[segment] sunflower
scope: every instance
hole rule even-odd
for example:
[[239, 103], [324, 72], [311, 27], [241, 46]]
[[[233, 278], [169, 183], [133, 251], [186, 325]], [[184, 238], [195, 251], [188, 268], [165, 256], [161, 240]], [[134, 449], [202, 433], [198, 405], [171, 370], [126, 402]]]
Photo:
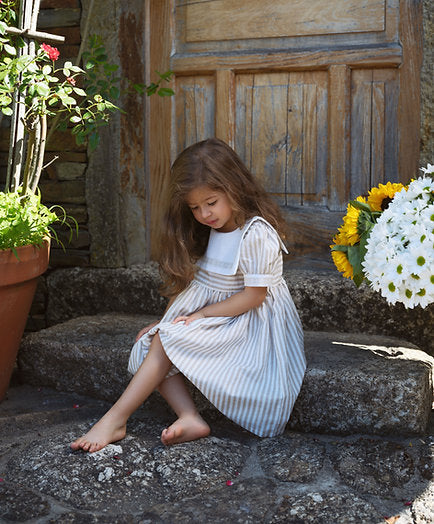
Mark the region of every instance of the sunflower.
[[353, 269], [349, 261], [345, 252], [339, 251], [332, 251], [331, 253], [335, 265], [338, 270], [342, 273], [345, 278], [353, 278]]
[[393, 198], [396, 193], [402, 190], [405, 186], [400, 183], [395, 183], [387, 182], [387, 185], [381, 184], [377, 187], [372, 188], [369, 192], [368, 199], [368, 203], [373, 211], [384, 211]]
[[[347, 240], [344, 245], [354, 245], [361, 240], [358, 231], [358, 222], [360, 213], [360, 209], [357, 208], [350, 204], [348, 204], [347, 209], [347, 213], [343, 219], [344, 224], [339, 230]], [[366, 199], [360, 196], [355, 199], [359, 202], [366, 203]]]
[[[342, 251], [333, 251], [332, 249], [331, 253], [334, 263], [337, 269], [342, 273], [345, 278], [353, 278], [353, 269], [349, 261], [346, 253]], [[345, 245], [349, 245], [348, 240], [345, 234], [342, 230], [344, 228], [339, 228], [338, 232], [333, 239], [334, 244], [329, 247], [332, 248], [336, 245], [344, 246]]]

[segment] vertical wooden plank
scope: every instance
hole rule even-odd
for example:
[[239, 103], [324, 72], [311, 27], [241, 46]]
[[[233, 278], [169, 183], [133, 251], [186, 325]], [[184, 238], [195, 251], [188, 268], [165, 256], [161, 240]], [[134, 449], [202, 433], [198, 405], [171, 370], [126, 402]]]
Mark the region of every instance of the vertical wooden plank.
[[195, 85], [191, 83], [191, 77], [178, 77], [176, 80], [176, 88], [177, 98], [175, 106], [176, 124], [175, 128], [176, 140], [176, 146], [177, 152], [182, 151], [187, 145], [197, 141], [196, 116], [195, 93]]
[[385, 182], [385, 166], [384, 160], [385, 138], [385, 85], [384, 81], [374, 81], [372, 84], [372, 99], [371, 110], [372, 114], [371, 147], [371, 166], [370, 187], [372, 187]]
[[328, 190], [327, 185], [328, 137], [328, 83], [327, 72], [322, 71], [309, 74], [315, 75], [316, 95], [315, 121], [316, 135], [316, 151], [315, 180], [315, 194], [306, 193], [304, 199], [323, 206], [327, 205], [327, 194]]
[[288, 74], [283, 74], [256, 74], [253, 90], [252, 122], [251, 131], [251, 144], [253, 157], [252, 164], [252, 170], [269, 192], [275, 196], [275, 200], [280, 204], [285, 204], [285, 185], [286, 165], [287, 131], [286, 120], [280, 115], [286, 110], [287, 102]]
[[399, 109], [398, 118], [400, 134], [399, 141], [399, 175], [402, 182], [407, 182], [419, 173], [419, 154], [420, 146], [419, 142], [420, 130], [420, 76], [423, 52], [423, 3], [419, 0], [400, 0], [400, 20], [399, 27], [400, 39], [404, 52], [404, 59], [400, 70]]
[[216, 71], [216, 116], [215, 135], [233, 148], [235, 144], [235, 76], [232, 70], [226, 70], [220, 69]]
[[253, 80], [253, 75], [250, 74], [236, 75], [236, 86], [235, 90], [236, 94], [235, 117], [235, 150], [248, 168], [250, 171], [251, 167], [250, 142], [251, 144], [251, 128], [250, 121], [252, 113], [252, 91], [251, 87]]
[[315, 83], [305, 83], [303, 90], [303, 162], [302, 185], [302, 203], [308, 195], [316, 194], [316, 164], [317, 142], [317, 124], [316, 120], [317, 90]]
[[359, 195], [366, 194], [370, 188], [371, 166], [371, 147], [372, 143], [371, 139], [372, 119], [372, 70], [352, 70], [351, 93], [351, 161], [350, 186], [350, 198], [354, 198]]
[[329, 72], [329, 163], [328, 175], [329, 183], [328, 205], [331, 210], [340, 210], [344, 209], [349, 197], [349, 124], [350, 90], [350, 69], [345, 65], [330, 65]]
[[399, 175], [398, 162], [399, 155], [398, 150], [399, 141], [398, 124], [399, 77], [399, 71], [396, 69], [390, 69], [386, 70], [374, 70], [373, 75], [374, 80], [382, 78], [385, 83], [385, 115], [384, 144], [384, 181], [398, 182], [400, 179]]
[[286, 163], [285, 190], [285, 205], [302, 203], [302, 196], [303, 150], [303, 132], [304, 122], [303, 99], [303, 91], [304, 73], [290, 73], [287, 94], [287, 144], [286, 155], [287, 159]]
[[[149, 100], [149, 113], [147, 134], [148, 138], [148, 165], [147, 174], [149, 178], [149, 226], [151, 258], [158, 259], [160, 233], [164, 207], [162, 203], [161, 195], [167, 192], [170, 173], [171, 153], [171, 121], [173, 97], [167, 97], [151, 96]], [[148, 79], [156, 70], [164, 72], [170, 69], [170, 53], [172, 46], [172, 16], [173, 0], [149, 0], [149, 60]]]
[[210, 76], [195, 76], [191, 77], [177, 77], [176, 82], [175, 119], [176, 147], [176, 155], [190, 145], [198, 141], [215, 136], [215, 108], [214, 85], [214, 78]]
[[[291, 130], [298, 129], [298, 153], [294, 154], [293, 148], [295, 135], [288, 142], [288, 149], [287, 196], [286, 200], [287, 204], [301, 204], [318, 202], [324, 204], [327, 181], [327, 73], [320, 71], [304, 72], [290, 73], [290, 85], [289, 94], [288, 109], [288, 135], [291, 137]], [[293, 104], [294, 96], [300, 98], [297, 104]], [[298, 105], [301, 111], [294, 113], [293, 109]], [[290, 193], [297, 193], [297, 197]]]

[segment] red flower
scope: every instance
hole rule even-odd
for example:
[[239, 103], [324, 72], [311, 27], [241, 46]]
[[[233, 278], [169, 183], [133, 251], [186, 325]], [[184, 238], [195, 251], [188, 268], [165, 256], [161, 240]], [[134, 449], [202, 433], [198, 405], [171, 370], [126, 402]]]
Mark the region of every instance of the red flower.
[[43, 43], [40, 47], [44, 50], [52, 61], [56, 61], [58, 58], [60, 54], [60, 53], [57, 48], [55, 48], [47, 44]]
[[77, 85], [76, 84], [76, 80], [72, 77], [67, 77], [67, 79], [66, 79], [68, 83], [69, 83], [73, 86]]

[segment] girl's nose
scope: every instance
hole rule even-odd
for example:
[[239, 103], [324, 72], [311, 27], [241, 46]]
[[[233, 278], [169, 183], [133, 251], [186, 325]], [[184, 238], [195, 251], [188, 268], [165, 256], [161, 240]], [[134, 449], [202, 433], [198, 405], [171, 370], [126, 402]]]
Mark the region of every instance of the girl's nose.
[[202, 217], [205, 218], [209, 217], [211, 213], [211, 212], [208, 208], [204, 208], [202, 211]]

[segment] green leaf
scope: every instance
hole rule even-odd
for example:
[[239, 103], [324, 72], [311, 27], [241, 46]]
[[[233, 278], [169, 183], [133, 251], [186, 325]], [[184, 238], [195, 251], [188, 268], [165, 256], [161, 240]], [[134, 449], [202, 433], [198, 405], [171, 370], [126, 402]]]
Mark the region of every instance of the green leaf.
[[113, 99], [117, 100], [119, 98], [120, 94], [120, 90], [118, 87], [114, 86], [113, 85], [110, 89], [110, 95]]
[[95, 131], [89, 135], [89, 146], [91, 151], [94, 151], [97, 147], [99, 143], [99, 134]]
[[63, 98], [62, 96], [62, 101], [63, 105], [76, 105], [77, 102], [76, 101], [74, 98], [68, 96], [64, 96]]
[[5, 44], [4, 46], [4, 50], [9, 54], [15, 56], [17, 53], [17, 49], [9, 44]]
[[343, 245], [333, 245], [331, 249], [331, 251], [340, 251], [346, 253], [348, 253], [348, 248], [351, 246]]
[[172, 96], [174, 95], [174, 91], [172, 89], [168, 88], [160, 88], [157, 92], [159, 96], [164, 97], [168, 96]]
[[73, 89], [76, 94], [80, 96], [86, 97], [86, 93], [83, 89], [75, 87]]
[[353, 200], [349, 202], [350, 205], [358, 209], [366, 211], [370, 214], [371, 210], [370, 206], [366, 203], [357, 201], [358, 200]]
[[120, 67], [116, 64], [105, 64], [104, 67], [104, 71], [106, 75], [108, 75], [113, 72], [116, 72], [119, 68]]
[[12, 116], [13, 112], [12, 108], [8, 107], [2, 107], [1, 110], [4, 115], [8, 116]]
[[84, 144], [85, 140], [85, 137], [83, 133], [77, 133], [75, 136], [76, 143], [77, 145], [81, 145]]
[[81, 122], [81, 117], [76, 115], [75, 115], [70, 118], [70, 120], [71, 122], [76, 123]]
[[35, 88], [38, 94], [43, 97], [47, 97], [49, 95], [50, 91], [48, 84], [41, 82], [39, 82], [35, 84]]
[[348, 246], [348, 259], [353, 269], [353, 280], [358, 288], [362, 282], [364, 278], [363, 269], [361, 264], [362, 260], [360, 254], [360, 250], [358, 245], [353, 246]]
[[50, 74], [52, 69], [50, 65], [49, 66], [48, 64], [43, 66], [42, 71], [44, 75], [48, 75]]
[[73, 65], [71, 61], [66, 61], [64, 64], [64, 68], [69, 69], [71, 69]]

